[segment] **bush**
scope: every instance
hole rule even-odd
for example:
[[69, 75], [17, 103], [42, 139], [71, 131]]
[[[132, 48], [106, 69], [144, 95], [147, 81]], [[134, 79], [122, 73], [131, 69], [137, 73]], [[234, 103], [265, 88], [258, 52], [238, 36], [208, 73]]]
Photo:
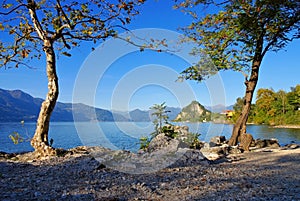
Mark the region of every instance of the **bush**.
[[147, 137], [141, 137], [140, 140], [140, 149], [145, 151], [146, 150], [148, 149], [151, 139], [150, 139]]
[[170, 125], [172, 124], [165, 126], [164, 125], [162, 129], [162, 133], [163, 133], [168, 137], [172, 138], [173, 139], [177, 137], [178, 135], [178, 133], [174, 131], [174, 125]]
[[193, 133], [189, 132], [186, 139], [185, 139], [182, 141], [188, 144], [190, 148], [195, 149], [200, 149], [201, 147], [201, 143], [199, 139], [200, 134], [198, 133]]

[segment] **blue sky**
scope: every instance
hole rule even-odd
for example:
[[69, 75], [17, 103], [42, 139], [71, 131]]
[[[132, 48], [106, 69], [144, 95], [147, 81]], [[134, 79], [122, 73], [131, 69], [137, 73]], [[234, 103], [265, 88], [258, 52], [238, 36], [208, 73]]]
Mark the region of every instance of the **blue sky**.
[[[181, 83], [175, 82], [178, 74], [193, 61], [181, 55], [185, 53], [172, 54], [149, 51], [140, 52], [132, 47], [109, 40], [109, 41], [99, 46], [96, 51], [91, 53], [91, 44], [84, 44], [73, 50], [71, 58], [60, 56], [57, 63], [60, 89], [59, 102], [80, 102], [102, 108], [117, 110], [148, 109], [152, 104], [166, 102], [168, 106], [182, 107], [196, 98], [201, 104], [208, 105], [224, 104], [230, 105], [235, 103], [236, 98], [244, 95], [244, 78], [241, 73], [230, 71], [222, 72], [203, 83], [198, 83], [194, 81], [188, 81]], [[282, 51], [268, 53], [265, 57], [262, 64], [257, 88], [272, 88], [276, 91], [280, 89], [288, 91], [290, 87], [299, 84], [300, 64], [300, 40], [295, 40]], [[165, 38], [171, 38], [178, 33], [177, 29], [190, 23], [190, 18], [179, 11], [171, 9], [173, 1], [149, 0], [141, 8], [141, 14], [135, 17], [129, 26], [130, 30], [142, 29], [141, 35], [146, 37], [145, 33], [154, 33], [153, 39], [161, 33]], [[37, 68], [31, 69], [24, 67], [17, 69], [0, 69], [0, 88], [9, 89], [20, 89], [36, 97], [44, 98], [47, 92], [47, 82], [44, 59], [31, 63]], [[116, 57], [110, 58], [109, 55], [122, 54], [123, 50], [126, 54]], [[88, 74], [82, 76], [86, 69]], [[171, 30], [170, 34], [163, 34]], [[184, 47], [186, 52], [188, 47]]]

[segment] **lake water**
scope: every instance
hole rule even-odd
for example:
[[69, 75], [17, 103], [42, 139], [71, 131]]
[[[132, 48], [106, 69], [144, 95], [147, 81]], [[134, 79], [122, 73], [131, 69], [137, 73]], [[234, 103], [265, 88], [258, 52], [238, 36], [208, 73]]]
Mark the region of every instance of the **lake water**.
[[[53, 146], [67, 149], [70, 148], [83, 145], [92, 146], [102, 146], [114, 149], [123, 149], [133, 151], [137, 151], [139, 147], [139, 138], [143, 136], [148, 136], [154, 129], [152, 122], [82, 122], [78, 123], [70, 122], [52, 122], [50, 127], [49, 138], [53, 138], [54, 141]], [[9, 152], [16, 152], [31, 151], [33, 150], [28, 141], [14, 145], [10, 138], [8, 136], [13, 132], [18, 132], [25, 138], [29, 139], [33, 135], [35, 128], [35, 123], [25, 123], [23, 127], [20, 123], [0, 123], [0, 151]], [[259, 138], [264, 139], [273, 138], [277, 138], [282, 146], [291, 142], [300, 143], [300, 129], [270, 128], [269, 126], [259, 125], [248, 125], [247, 132], [252, 134], [255, 139]], [[191, 132], [197, 132], [201, 134], [199, 138], [203, 141], [208, 141], [212, 136], [223, 135], [229, 140], [233, 126], [232, 125], [205, 123], [177, 123], [180, 125], [185, 125], [189, 126]]]

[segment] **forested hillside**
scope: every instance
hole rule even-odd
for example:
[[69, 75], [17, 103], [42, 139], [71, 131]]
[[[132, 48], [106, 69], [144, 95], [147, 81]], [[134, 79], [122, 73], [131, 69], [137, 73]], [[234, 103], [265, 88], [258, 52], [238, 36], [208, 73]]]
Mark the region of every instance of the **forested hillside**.
[[[251, 111], [248, 119], [248, 123], [252, 123], [274, 125], [284, 125], [291, 124], [300, 125], [300, 85], [295, 86], [291, 88], [289, 92], [283, 90], [275, 91], [272, 89], [268, 89], [262, 88], [257, 91], [256, 100], [255, 104], [252, 104]], [[236, 103], [234, 106], [235, 115], [234, 113], [233, 121], [236, 120], [241, 110], [243, 102], [243, 98], [238, 98]]]

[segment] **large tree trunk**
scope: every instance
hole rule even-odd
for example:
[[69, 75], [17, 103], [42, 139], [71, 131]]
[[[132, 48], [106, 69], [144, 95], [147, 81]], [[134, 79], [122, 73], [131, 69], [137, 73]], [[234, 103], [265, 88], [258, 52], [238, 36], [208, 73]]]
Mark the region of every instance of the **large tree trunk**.
[[261, 57], [254, 57], [258, 59], [256, 60], [252, 63], [252, 66], [251, 73], [249, 81], [246, 79], [245, 83], [246, 87], [246, 92], [244, 98], [244, 103], [241, 114], [240, 115], [235, 125], [234, 126], [231, 137], [228, 143], [231, 147], [237, 144], [239, 140], [238, 140], [240, 135], [244, 133], [246, 133], [246, 125], [251, 106], [251, 104], [256, 86], [258, 81], [259, 69], [261, 62]]
[[46, 67], [48, 80], [48, 92], [45, 101], [42, 103], [40, 111], [37, 122], [36, 130], [34, 135], [31, 141], [31, 144], [35, 150], [38, 156], [42, 156], [55, 155], [56, 153], [55, 149], [50, 146], [48, 140], [48, 134], [49, 128], [50, 118], [55, 106], [58, 96], [59, 92], [58, 83], [58, 79], [56, 71], [56, 65], [55, 54], [52, 41], [49, 39], [44, 41], [44, 51], [46, 55], [46, 59], [47, 63]]

